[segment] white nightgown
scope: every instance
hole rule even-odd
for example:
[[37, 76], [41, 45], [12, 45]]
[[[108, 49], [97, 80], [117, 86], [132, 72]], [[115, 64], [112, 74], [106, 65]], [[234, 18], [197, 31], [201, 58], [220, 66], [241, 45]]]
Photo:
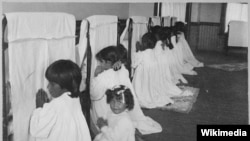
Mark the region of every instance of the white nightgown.
[[143, 134], [148, 134], [157, 133], [162, 131], [162, 129], [161, 125], [149, 117], [145, 116], [140, 107], [133, 87], [131, 82], [129, 78], [129, 74], [125, 67], [123, 65], [120, 70], [116, 71], [112, 69], [107, 70], [101, 73], [91, 81], [90, 89], [91, 105], [92, 103], [90, 112], [91, 114], [91, 118], [94, 124], [96, 125], [97, 119], [100, 117], [104, 117], [102, 118], [107, 119], [108, 112], [111, 110], [108, 104], [107, 105], [106, 97], [105, 93], [107, 89], [110, 89], [117, 85], [124, 85], [128, 87], [131, 90], [134, 97], [134, 108], [128, 112], [129, 115], [134, 124], [135, 128], [136, 128]]
[[193, 54], [188, 43], [187, 42], [185, 38], [184, 33], [182, 33], [177, 37], [179, 37], [179, 41], [182, 45], [181, 49], [182, 47], [183, 57], [184, 61], [191, 64], [193, 67], [203, 67], [204, 65], [204, 64], [196, 59]]
[[172, 49], [171, 50], [173, 56], [176, 61], [176, 67], [182, 74], [193, 75], [197, 75], [197, 74], [193, 69], [194, 67], [189, 63], [184, 61], [182, 46], [183, 46], [181, 42], [180, 41], [176, 42], [176, 38], [177, 37], [173, 36], [171, 38], [172, 45], [173, 43], [174, 48]]
[[43, 108], [39, 108], [35, 109], [31, 117], [30, 124], [30, 132], [32, 136], [36, 138], [36, 141], [91, 141], [91, 139], [89, 129], [84, 116], [82, 112], [80, 103], [79, 98], [72, 98], [69, 96], [70, 92], [65, 93], [59, 97], [54, 99], [50, 102], [44, 104]]
[[[184, 91], [184, 92], [176, 86], [174, 82], [171, 74], [170, 67], [167, 63], [163, 63], [163, 52], [162, 52], [155, 50], [150, 49], [146, 49], [146, 50], [139, 52], [138, 51], [135, 55], [136, 61], [134, 61], [132, 65], [135, 69], [135, 73], [133, 79], [133, 85], [139, 102], [142, 107], [149, 108], [153, 108], [162, 107], [166, 105], [175, 102], [170, 98], [172, 97], [186, 95], [190, 95], [192, 94]], [[159, 44], [158, 43], [157, 41], [157, 47]]]
[[[174, 56], [172, 50], [170, 50], [167, 46], [163, 44], [162, 41], [158, 41], [156, 44], [154, 49], [153, 50], [155, 51], [156, 59], [158, 59], [158, 63], [159, 63], [167, 68], [169, 68], [171, 76], [168, 76], [172, 81], [175, 85], [176, 84], [180, 82], [180, 79], [183, 83], [187, 83], [187, 81], [183, 76], [181, 71], [182, 67], [181, 66], [178, 62], [178, 61]], [[164, 47], [162, 46], [164, 45]], [[166, 72], [168, 72], [167, 70]]]
[[94, 140], [95, 141], [135, 141], [135, 129], [133, 124], [129, 116], [125, 110], [124, 112], [123, 112], [119, 114], [110, 113], [107, 119], [108, 121], [108, 126], [105, 126], [101, 128], [101, 133], [96, 136]]

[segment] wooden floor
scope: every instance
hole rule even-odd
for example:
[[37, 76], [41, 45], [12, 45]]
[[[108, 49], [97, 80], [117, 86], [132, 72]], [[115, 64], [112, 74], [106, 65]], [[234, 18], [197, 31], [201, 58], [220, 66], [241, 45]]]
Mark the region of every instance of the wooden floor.
[[[198, 76], [185, 76], [188, 80], [191, 86], [198, 87], [200, 88], [200, 92], [198, 96], [197, 100], [192, 109], [190, 113], [186, 114], [169, 111], [163, 111], [155, 109], [149, 110], [143, 110], [145, 114], [151, 117], [162, 125], [163, 129], [163, 132], [156, 134], [147, 135], [142, 137], [147, 141], [196, 141], [196, 128], [198, 124], [217, 124], [228, 124], [226, 125], [235, 124], [248, 124], [248, 98], [247, 94], [248, 90], [248, 74], [247, 70], [240, 71], [234, 72], [229, 72], [221, 70], [204, 67], [195, 70], [198, 72]], [[229, 53], [226, 57], [226, 55], [222, 53], [212, 52], [200, 52], [196, 55], [199, 60], [204, 62], [206, 66], [206, 64], [218, 64], [238, 62], [247, 62], [247, 53]]]

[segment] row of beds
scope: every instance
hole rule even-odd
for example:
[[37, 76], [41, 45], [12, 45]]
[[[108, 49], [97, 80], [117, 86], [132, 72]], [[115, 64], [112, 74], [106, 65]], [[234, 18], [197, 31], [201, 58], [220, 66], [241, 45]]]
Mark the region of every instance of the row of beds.
[[[3, 29], [2, 36], [3, 37], [2, 42], [3, 48], [2, 52], [3, 60], [3, 89], [3, 120], [4, 118], [3, 125], [3, 134], [5, 139], [9, 140], [13, 140], [13, 116], [16, 116], [12, 112], [12, 107], [18, 105], [12, 105], [12, 98], [15, 94], [11, 93], [11, 82], [9, 81], [8, 50], [8, 41], [6, 40], [8, 33], [8, 22], [6, 17], [2, 17], [2, 25]], [[132, 40], [136, 40], [132, 38], [133, 34], [133, 30], [136, 24], [138, 24], [142, 26], [146, 26], [147, 31], [142, 31], [140, 37], [145, 33], [150, 30], [151, 27], [156, 25], [165, 26], [172, 26], [176, 22], [177, 18], [168, 16], [169, 17], [149, 17], [133, 16], [127, 19], [120, 19], [116, 16], [114, 16], [117, 20], [117, 39], [115, 39], [118, 45], [121, 41], [121, 36], [126, 32], [127, 36], [125, 40], [127, 40], [128, 58], [128, 66], [131, 66], [131, 50], [136, 46], [132, 44]], [[80, 56], [80, 61], [79, 65], [80, 65], [82, 69], [86, 68], [86, 79], [84, 79], [86, 85], [84, 90], [82, 90], [81, 101], [83, 112], [89, 125], [90, 121], [90, 115], [89, 111], [91, 102], [90, 99], [90, 83], [92, 73], [94, 69], [92, 65], [95, 54], [93, 51], [93, 47], [95, 47], [91, 45], [91, 33], [90, 29], [92, 22], [85, 20], [88, 26], [87, 30], [86, 35], [81, 35], [81, 27], [83, 23], [83, 20], [77, 21], [76, 19], [75, 24], [75, 30], [76, 28], [75, 35], [76, 35], [75, 42], [77, 48], [81, 41], [82, 36], [85, 36], [87, 39], [87, 44], [85, 52], [82, 56], [82, 59]], [[135, 23], [136, 19], [146, 19], [147, 23]], [[97, 18], [100, 17], [102, 18], [106, 16], [111, 16], [109, 15], [95, 15], [89, 17], [93, 17]], [[131, 73], [131, 69], [129, 69], [130, 74]], [[136, 39], [137, 41], [140, 39]]]

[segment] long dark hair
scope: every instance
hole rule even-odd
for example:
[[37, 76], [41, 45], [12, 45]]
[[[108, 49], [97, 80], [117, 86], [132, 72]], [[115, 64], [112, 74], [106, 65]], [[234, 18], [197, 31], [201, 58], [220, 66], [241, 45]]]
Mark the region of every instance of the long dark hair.
[[51, 82], [54, 82], [60, 85], [61, 88], [68, 90], [72, 94], [70, 95], [72, 98], [77, 97], [78, 97], [80, 92], [79, 91], [80, 84], [82, 79], [81, 71], [78, 65], [73, 62], [70, 60], [58, 60], [51, 64], [47, 69], [45, 75], [46, 79]]

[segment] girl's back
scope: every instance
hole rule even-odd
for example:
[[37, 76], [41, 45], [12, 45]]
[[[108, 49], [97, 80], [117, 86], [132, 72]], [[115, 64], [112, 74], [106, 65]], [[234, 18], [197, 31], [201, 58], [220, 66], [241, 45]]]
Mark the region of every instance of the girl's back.
[[57, 98], [51, 101], [50, 103], [44, 104], [44, 106], [42, 109], [40, 108], [35, 111], [32, 118], [31, 123], [32, 126], [30, 128], [31, 134], [36, 137], [37, 140], [54, 141], [89, 141], [91, 140], [88, 127], [85, 118], [82, 113], [79, 98], [72, 98], [67, 94], [69, 93], [64, 93], [64, 94]]

